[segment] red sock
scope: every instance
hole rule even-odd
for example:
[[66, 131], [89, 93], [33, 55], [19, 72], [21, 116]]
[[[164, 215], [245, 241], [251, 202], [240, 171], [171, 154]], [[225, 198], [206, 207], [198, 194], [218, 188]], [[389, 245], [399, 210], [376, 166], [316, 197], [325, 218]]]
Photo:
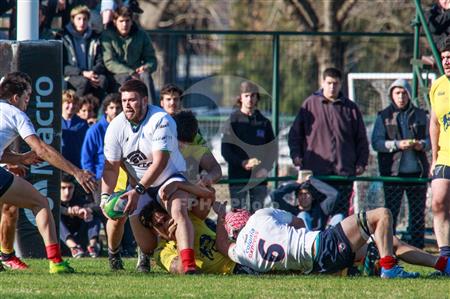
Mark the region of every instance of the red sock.
[[439, 271], [444, 272], [446, 267], [449, 260], [450, 259], [446, 256], [439, 256], [438, 260], [435, 265], [434, 268]]
[[59, 263], [62, 262], [62, 259], [59, 244], [55, 243], [56, 244], [51, 244], [47, 246], [46, 247], [47, 258], [51, 261], [55, 263]]
[[189, 248], [188, 248], [180, 251], [180, 254], [184, 272], [186, 272], [190, 270], [194, 270], [196, 269], [195, 258], [195, 254], [193, 249]]
[[380, 263], [381, 267], [387, 270], [391, 269], [397, 264], [397, 260], [392, 256], [385, 256], [380, 259]]

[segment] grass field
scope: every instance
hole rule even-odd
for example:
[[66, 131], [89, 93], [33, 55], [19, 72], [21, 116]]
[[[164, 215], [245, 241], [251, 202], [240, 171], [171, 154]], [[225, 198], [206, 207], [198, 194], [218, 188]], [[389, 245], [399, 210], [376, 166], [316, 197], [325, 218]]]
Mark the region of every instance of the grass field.
[[[193, 298], [200, 297], [257, 298], [372, 298], [450, 298], [450, 278], [424, 278], [404, 280], [383, 280], [379, 278], [359, 277], [313, 276], [284, 275], [240, 276], [199, 275], [191, 276], [176, 276], [165, 273], [159, 268], [155, 266], [150, 274], [141, 274], [133, 272], [136, 259], [125, 259], [125, 271], [118, 273], [113, 273], [109, 271], [107, 258], [94, 259], [85, 258], [76, 260], [71, 260], [71, 264], [76, 268], [77, 274], [55, 275], [48, 274], [48, 261], [34, 259], [26, 260], [31, 266], [30, 270], [21, 272], [7, 271], [0, 273], [0, 298], [48, 298], [52, 297], [65, 298], [120, 298], [183, 297]], [[424, 275], [428, 274], [431, 270], [423, 268], [410, 268], [420, 272]]]

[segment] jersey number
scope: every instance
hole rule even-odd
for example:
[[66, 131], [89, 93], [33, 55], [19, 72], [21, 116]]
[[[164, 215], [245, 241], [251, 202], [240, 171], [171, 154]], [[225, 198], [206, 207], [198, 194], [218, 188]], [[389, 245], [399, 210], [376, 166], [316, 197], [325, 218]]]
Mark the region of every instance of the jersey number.
[[282, 246], [278, 244], [273, 244], [269, 246], [265, 252], [264, 247], [266, 241], [262, 239], [261, 238], [258, 244], [258, 250], [263, 259], [268, 261], [271, 262], [278, 262], [284, 259], [285, 255], [285, 254], [284, 250]]

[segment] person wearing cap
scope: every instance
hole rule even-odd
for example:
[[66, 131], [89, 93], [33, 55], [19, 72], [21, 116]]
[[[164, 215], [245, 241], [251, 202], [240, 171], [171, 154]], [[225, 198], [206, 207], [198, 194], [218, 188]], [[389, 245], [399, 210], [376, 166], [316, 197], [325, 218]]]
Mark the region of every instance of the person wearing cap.
[[[302, 219], [307, 230], [322, 230], [329, 226], [334, 226], [345, 218], [342, 213], [335, 213], [335, 207], [340, 195], [336, 189], [318, 179], [311, 177], [305, 180], [300, 180], [300, 174], [298, 181], [289, 182], [274, 191], [270, 195], [273, 203], [280, 209], [288, 212]], [[291, 203], [286, 200], [293, 199]]]
[[[390, 103], [388, 107], [379, 112], [374, 127], [372, 137], [372, 147], [378, 154], [379, 171], [381, 176], [408, 178], [427, 178], [429, 173], [429, 164], [426, 154], [431, 148], [428, 126], [428, 119], [426, 111], [415, 106], [411, 101], [411, 87], [405, 79], [398, 79], [390, 85], [388, 92]], [[419, 248], [424, 248], [424, 236], [425, 222], [424, 215], [427, 187], [427, 183], [394, 183], [384, 182], [385, 207], [391, 210], [393, 217], [393, 225], [395, 230], [404, 192], [407, 196], [409, 207], [409, 219], [410, 227], [408, 228], [411, 239], [409, 243]]]
[[[361, 175], [365, 170], [368, 164], [369, 150], [366, 130], [361, 113], [356, 103], [345, 97], [341, 91], [342, 81], [342, 73], [337, 68], [327, 68], [322, 75], [321, 88], [308, 97], [303, 103], [289, 132], [288, 143], [293, 164], [303, 170], [310, 170], [317, 176], [329, 175], [350, 176]], [[323, 178], [323, 181], [337, 189], [342, 196], [342, 200], [338, 203], [339, 211], [347, 215], [349, 208], [349, 203], [353, 190], [353, 180], [337, 181]]]
[[[256, 107], [260, 98], [260, 94], [257, 87], [253, 82], [245, 81], [240, 84], [240, 94], [237, 98], [236, 105], [239, 108], [234, 111], [224, 125], [221, 149], [222, 155], [228, 164], [228, 178], [232, 180], [235, 179], [243, 179], [245, 182], [233, 183], [228, 184], [233, 208], [240, 208], [246, 206], [248, 196], [250, 200], [250, 206], [249, 210], [253, 212], [263, 207], [264, 201], [267, 194], [267, 182], [264, 181], [273, 165], [276, 157], [276, 144], [274, 134], [271, 123]], [[255, 181], [250, 181], [250, 179], [258, 179]]]

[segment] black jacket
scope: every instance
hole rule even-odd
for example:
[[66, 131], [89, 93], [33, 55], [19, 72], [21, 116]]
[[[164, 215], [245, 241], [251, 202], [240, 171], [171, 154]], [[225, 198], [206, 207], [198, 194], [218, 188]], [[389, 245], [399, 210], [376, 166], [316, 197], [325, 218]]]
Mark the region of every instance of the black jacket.
[[[426, 139], [427, 135], [427, 125], [428, 119], [425, 111], [410, 104], [410, 106], [406, 112], [408, 116], [407, 119], [409, 132], [413, 137], [413, 139], [420, 140]], [[401, 129], [396, 118], [400, 112], [393, 103], [385, 109], [379, 112], [384, 125], [386, 129], [386, 140], [400, 140], [405, 138], [401, 133]], [[400, 163], [403, 152], [400, 150], [389, 152], [390, 153], [378, 152], [378, 160], [380, 175], [385, 176], [397, 176], [399, 172]], [[425, 151], [415, 151], [418, 162], [421, 168], [421, 177], [428, 177], [429, 167], [429, 163]]]
[[277, 156], [277, 148], [271, 123], [267, 118], [263, 116], [259, 110], [255, 110], [251, 116], [245, 115], [239, 110], [235, 110], [226, 123], [224, 128], [221, 149], [222, 155], [228, 163], [228, 175], [230, 179], [247, 179], [251, 177], [252, 171], [245, 170], [242, 166], [242, 161], [255, 157], [262, 163], [254, 168], [254, 172], [262, 168], [269, 170], [273, 167], [273, 164]]
[[82, 71], [93, 71], [97, 74], [105, 74], [106, 69], [103, 63], [102, 50], [99, 38], [99, 35], [92, 31], [89, 32], [86, 36], [87, 62], [87, 69], [83, 69], [79, 68], [76, 56], [74, 42], [72, 33], [66, 28], [65, 28], [62, 39], [64, 47], [63, 56], [64, 76], [73, 76], [82, 75]]

